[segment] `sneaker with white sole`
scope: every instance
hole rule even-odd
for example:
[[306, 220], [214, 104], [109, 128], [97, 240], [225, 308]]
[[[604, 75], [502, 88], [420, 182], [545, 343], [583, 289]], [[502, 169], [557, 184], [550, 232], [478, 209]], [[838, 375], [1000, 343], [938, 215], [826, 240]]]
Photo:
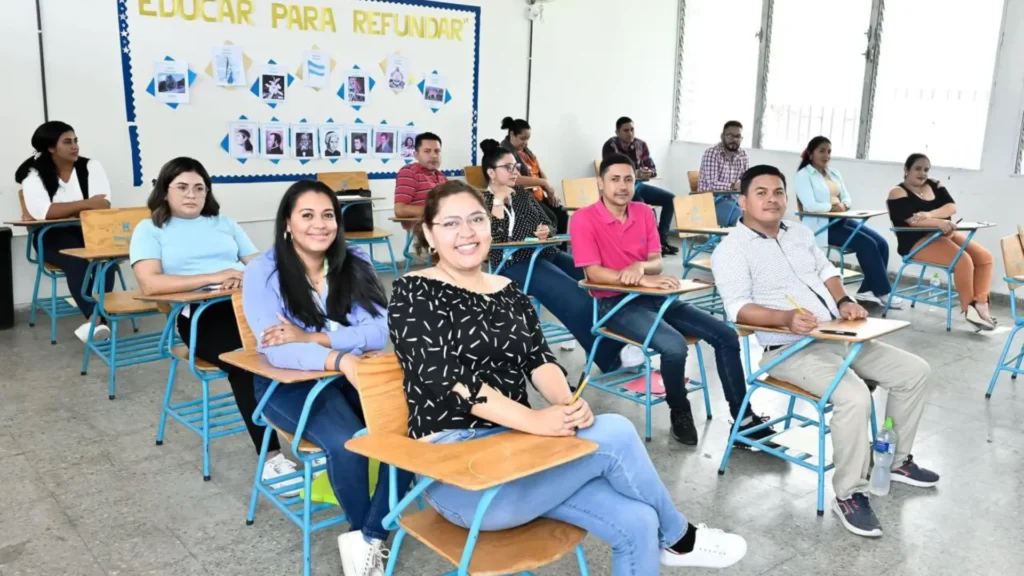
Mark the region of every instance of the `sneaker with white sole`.
[[[275, 478], [293, 473], [297, 471], [296, 465], [281, 454], [279, 454], [265, 462], [261, 478], [265, 482], [272, 482]], [[291, 479], [276, 483], [271, 484], [271, 489], [276, 489], [286, 487], [295, 487], [279, 495], [286, 497], [294, 497], [298, 495], [301, 489], [302, 483], [302, 477], [296, 477]]]
[[882, 527], [872, 509], [867, 495], [860, 493], [853, 493], [850, 498], [843, 500], [836, 498], [832, 500], [832, 509], [847, 530], [859, 536], [875, 538], [883, 536]]
[[560, 349], [563, 351], [575, 351], [577, 347], [577, 343], [574, 339], [569, 341], [561, 342]]
[[884, 306], [885, 304], [885, 300], [881, 299], [872, 292], [870, 290], [866, 292], [861, 292], [856, 294], [856, 301], [862, 304], [866, 302], [872, 303], [872, 304]]
[[725, 568], [735, 564], [743, 558], [747, 551], [747, 544], [744, 538], [738, 535], [727, 533], [721, 530], [709, 528], [704, 524], [699, 524], [696, 531], [694, 548], [691, 552], [683, 554], [678, 553], [670, 549], [663, 549], [661, 553], [660, 562], [662, 566], [673, 567]]
[[338, 544], [344, 576], [383, 576], [385, 568], [384, 564], [389, 552], [383, 547], [383, 541], [378, 539], [366, 540], [361, 531], [356, 530], [338, 536]]
[[[110, 333], [109, 327], [104, 324], [98, 324], [93, 333], [93, 342], [99, 342], [109, 339]], [[91, 326], [91, 322], [86, 322], [73, 331], [75, 335], [82, 343], [87, 343]]]
[[934, 487], [939, 482], [940, 476], [936, 473], [917, 465], [913, 460], [913, 455], [908, 455], [901, 465], [901, 466], [891, 471], [891, 481], [902, 483], [912, 486], [925, 488], [930, 487]]
[[637, 366], [644, 364], [645, 357], [643, 352], [639, 346], [627, 345], [620, 352], [621, 368], [627, 368]]

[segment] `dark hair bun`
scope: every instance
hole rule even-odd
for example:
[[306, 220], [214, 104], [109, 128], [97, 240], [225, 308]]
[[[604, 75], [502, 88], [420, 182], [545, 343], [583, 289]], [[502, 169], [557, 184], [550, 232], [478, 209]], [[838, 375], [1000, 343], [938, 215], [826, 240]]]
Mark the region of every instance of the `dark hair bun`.
[[480, 143], [480, 147], [484, 154], [490, 154], [493, 152], [497, 151], [500, 146], [496, 140], [492, 139], [485, 139]]
[[512, 128], [514, 123], [514, 119], [510, 116], [508, 116], [502, 119], [501, 128], [503, 130], [508, 130]]

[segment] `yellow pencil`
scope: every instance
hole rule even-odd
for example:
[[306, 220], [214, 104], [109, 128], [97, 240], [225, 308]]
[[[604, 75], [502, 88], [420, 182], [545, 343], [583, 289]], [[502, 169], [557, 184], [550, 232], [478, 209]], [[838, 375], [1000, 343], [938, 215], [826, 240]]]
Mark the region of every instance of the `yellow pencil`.
[[787, 295], [786, 297], [789, 302], [796, 308], [798, 312], [802, 313], [806, 313], [806, 311], [791, 297]]
[[583, 382], [577, 389], [572, 398], [569, 405], [573, 405], [579, 398], [582, 392], [589, 382], [589, 378], [585, 378]]

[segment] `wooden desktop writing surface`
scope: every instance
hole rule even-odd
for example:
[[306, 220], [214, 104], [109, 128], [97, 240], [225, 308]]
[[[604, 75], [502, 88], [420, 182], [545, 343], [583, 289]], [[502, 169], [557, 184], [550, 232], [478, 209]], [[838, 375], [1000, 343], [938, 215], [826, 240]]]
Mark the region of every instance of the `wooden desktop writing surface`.
[[388, 218], [390, 221], [404, 223], [408, 222], [409, 223], [413, 223], [417, 222], [421, 219], [417, 217], [397, 217], [393, 216]]
[[8, 225], [18, 227], [30, 227], [47, 225], [51, 224], [68, 223], [80, 223], [80, 218], [67, 218], [65, 219], [41, 220], [31, 220], [9, 221], [4, 223]]
[[735, 230], [735, 227], [710, 227], [688, 226], [683, 226], [672, 230], [673, 232], [706, 235], [715, 235], [719, 236], [728, 235], [731, 231]]
[[272, 366], [263, 354], [255, 350], [237, 350], [222, 354], [218, 357], [226, 363], [271, 380], [275, 380], [283, 384], [291, 384], [310, 381], [330, 377], [343, 377], [342, 372], [326, 371], [311, 371], [280, 369]]
[[73, 248], [61, 250], [60, 253], [70, 256], [87, 260], [101, 260], [125, 258], [129, 256], [129, 246], [113, 246], [115, 247], [97, 249], [83, 248]]
[[598, 447], [594, 442], [573, 437], [543, 437], [515, 431], [509, 431], [474, 440], [451, 444], [430, 444], [394, 434], [371, 434], [349, 440], [345, 445], [349, 451], [470, 491], [486, 490], [570, 462], [595, 451]]
[[528, 248], [532, 247], [557, 245], [570, 242], [570, 238], [567, 236], [562, 237], [557, 237], [544, 240], [523, 241], [499, 243], [492, 243], [491, 248], [493, 250], [499, 249], [520, 248]]
[[[909, 321], [875, 318], [868, 318], [860, 320], [836, 320], [819, 323], [819, 327], [807, 335], [819, 340], [838, 341], [853, 343], [861, 343], [876, 339], [910, 326]], [[776, 327], [763, 327], [741, 324], [735, 324], [736, 328], [742, 332], [748, 331], [753, 332], [791, 333], [789, 329]], [[834, 330], [848, 332], [854, 332], [856, 336], [848, 336], [822, 333], [821, 330]]]
[[[957, 231], [973, 231], [996, 226], [996, 223], [982, 222], [973, 222], [963, 221], [955, 225]], [[894, 232], [934, 232], [942, 230], [936, 227], [923, 227], [901, 226], [890, 228]]]
[[850, 219], [859, 219], [866, 220], [871, 218], [888, 214], [887, 210], [854, 210], [852, 211], [830, 212], [820, 212], [798, 211], [796, 215], [802, 217], [815, 217], [835, 219], [841, 218]]
[[680, 281], [680, 287], [673, 290], [650, 288], [635, 286], [614, 285], [600, 284], [591, 282], [584, 280], [579, 282], [579, 286], [586, 290], [594, 290], [612, 292], [617, 292], [625, 294], [637, 294], [661, 296], [669, 296], [680, 295], [692, 292], [709, 289], [715, 287], [712, 282], [685, 279]]
[[228, 297], [241, 290], [227, 290], [220, 289], [216, 290], [199, 290], [187, 292], [153, 295], [137, 294], [134, 299], [142, 301], [171, 304], [176, 304], [200, 302], [222, 297]]

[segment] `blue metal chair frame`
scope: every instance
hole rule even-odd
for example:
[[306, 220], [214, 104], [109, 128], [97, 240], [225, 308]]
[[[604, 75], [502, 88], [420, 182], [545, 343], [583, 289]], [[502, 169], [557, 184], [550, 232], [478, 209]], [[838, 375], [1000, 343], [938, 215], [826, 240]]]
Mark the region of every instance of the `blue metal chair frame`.
[[[420, 494], [436, 481], [426, 477], [420, 479], [400, 502], [397, 498], [397, 470], [389, 465], [389, 506], [391, 511], [383, 520], [383, 525], [387, 530], [396, 532], [386, 570], [384, 576], [393, 576], [400, 550], [407, 532], [398, 522], [403, 511], [416, 500], [422, 509]], [[490, 504], [504, 485], [487, 489], [478, 503], [459, 565], [457, 569], [444, 574], [444, 576], [467, 576], [475, 547], [478, 540], [482, 521]], [[576, 545], [575, 552], [581, 576], [590, 576], [582, 545]], [[519, 574], [532, 576], [533, 572], [523, 572]]]
[[[326, 457], [323, 451], [311, 452], [301, 451], [300, 447], [311, 407], [321, 390], [340, 376], [332, 376], [319, 379], [307, 396], [296, 429], [291, 446], [294, 456], [303, 462], [303, 469], [287, 475], [279, 476], [268, 482], [262, 481], [262, 471], [267, 458], [270, 439], [273, 432], [271, 424], [265, 417], [263, 412], [269, 399], [280, 384], [277, 380], [273, 381], [256, 408], [253, 419], [256, 424], [266, 427], [257, 464], [246, 525], [253, 526], [259, 495], [263, 496], [277, 507], [286, 518], [298, 526], [302, 532], [303, 556], [303, 576], [309, 576], [311, 571], [311, 534], [346, 521], [347, 517], [340, 507], [326, 503], [312, 504], [312, 485], [314, 474], [327, 469], [325, 464], [315, 465], [315, 460]], [[294, 490], [293, 485], [274, 489], [271, 485], [287, 481], [299, 477], [303, 479], [302, 496], [286, 497], [282, 493]], [[336, 507], [341, 512], [313, 523], [313, 516]]]
[[405, 230], [406, 236], [403, 251], [404, 263], [403, 270], [403, 274], [407, 274], [410, 270], [411, 265], [415, 262], [420, 264], [427, 265], [429, 264], [427, 260], [416, 255], [412, 250], [412, 244], [414, 237], [413, 229]]
[[[894, 288], [890, 293], [881, 317], [885, 318], [890, 309], [892, 298], [898, 296], [910, 301], [912, 309], [918, 303], [946, 308], [946, 331], [951, 331], [953, 304], [953, 299], [958, 297], [958, 292], [953, 289], [953, 270], [976, 233], [977, 229], [969, 230], [965, 241], [948, 266], [942, 266], [914, 260], [914, 256], [929, 244], [944, 235], [941, 231], [935, 231], [922, 243], [903, 258], [903, 262], [897, 274], [894, 284]], [[947, 281], [945, 288], [938, 288], [923, 284], [928, 268], [934, 268], [946, 274]], [[913, 265], [922, 266], [921, 271], [914, 286], [906, 288], [899, 288], [901, 278], [906, 268]], [[902, 231], [893, 229], [897, 234]]]
[[[848, 248], [853, 239], [859, 234], [863, 234], [862, 229], [867, 224], [867, 219], [858, 219], [858, 223], [845, 242], [839, 246], [835, 246], [827, 243], [827, 236], [826, 240], [827, 247], [826, 252], [826, 258], [830, 257], [833, 250], [839, 251], [839, 267], [841, 271], [845, 269], [845, 256], [854, 252]], [[845, 218], [838, 217], [834, 218], [825, 216], [829, 219], [829, 223], [815, 231], [813, 235], [827, 234], [828, 229]], [[859, 281], [860, 277], [852, 277], [844, 280], [844, 283], [849, 283]], [[815, 214], [815, 217], [822, 217], [821, 215]]]
[[[50, 318], [50, 338], [51, 344], [56, 344], [56, 326], [58, 318], [75, 316], [81, 313], [78, 307], [70, 304], [63, 298], [57, 298], [57, 281], [66, 277], [62, 271], [55, 271], [46, 269], [42, 256], [43, 252], [43, 238], [47, 231], [54, 228], [73, 227], [80, 227], [80, 222], [61, 222], [29, 227], [26, 244], [26, 258], [29, 263], [36, 265], [36, 272], [32, 300], [29, 325], [35, 327], [37, 310], [45, 312]], [[48, 302], [44, 304], [39, 301], [39, 288], [43, 275], [50, 280], [51, 288]]]
[[[689, 273], [696, 269], [691, 263], [697, 256], [703, 253], [711, 254], [721, 239], [721, 235], [712, 235], [708, 240], [701, 244], [691, 243], [691, 238], [682, 238], [682, 245], [681, 254], [683, 269], [681, 278], [686, 279]], [[710, 293], [686, 299], [685, 302], [713, 315], [720, 315], [726, 320], [725, 308], [721, 296], [715, 286]]]
[[[90, 323], [90, 328], [82, 363], [81, 374], [86, 376], [91, 352], [95, 353], [109, 368], [108, 385], [108, 399], [114, 400], [116, 391], [116, 368], [156, 361], [164, 358], [163, 341], [164, 331], [142, 334], [138, 334], [137, 319], [160, 314], [157, 310], [126, 314], [112, 314], [107, 311], [104, 304], [107, 291], [105, 281], [106, 272], [113, 266], [124, 288], [125, 281], [118, 265], [125, 257], [90, 261], [85, 277], [92, 278], [92, 295], [87, 285], [82, 285], [83, 299], [96, 304]], [[110, 335], [107, 341], [95, 342], [94, 337], [97, 319], [101, 316], [106, 320], [110, 330]], [[118, 323], [121, 319], [130, 321], [136, 335], [118, 338]]]
[[[492, 273], [499, 275], [514, 253], [522, 250], [533, 250], [529, 265], [526, 279], [522, 291], [528, 295], [536, 260], [545, 248], [552, 247], [552, 243], [544, 245], [530, 246], [500, 247], [491, 250], [502, 250], [502, 258], [498, 266]], [[544, 336], [549, 345], [570, 341], [576, 339], [569, 330], [560, 324], [541, 320], [540, 325]], [[539, 300], [533, 296], [529, 296], [539, 318], [542, 308]], [[561, 236], [554, 236], [551, 238], [570, 240], [566, 234]]]
[[[367, 246], [371, 262], [376, 272], [381, 273], [392, 272], [396, 280], [399, 275], [392, 246], [389, 238], [371, 239], [347, 239], [348, 243], [355, 245], [362, 245]], [[382, 244], [386, 245], [389, 253], [390, 260], [390, 264], [379, 262], [374, 258], [373, 247], [378, 244]], [[371, 199], [350, 201], [340, 204], [341, 217], [351, 207], [366, 204], [373, 204]], [[347, 190], [347, 184], [342, 190]]]
[[[724, 475], [735, 444], [740, 443], [760, 450], [781, 459], [815, 472], [818, 478], [817, 495], [817, 516], [824, 515], [824, 485], [825, 473], [834, 468], [834, 464], [825, 465], [825, 437], [831, 430], [825, 422], [825, 415], [833, 410], [830, 398], [844, 375], [863, 347], [863, 343], [853, 343], [843, 363], [824, 394], [817, 402], [813, 401], [808, 391], [806, 396], [787, 389], [777, 387], [759, 378], [768, 374], [770, 370], [814, 342], [816, 338], [809, 336], [790, 346], [781, 355], [751, 373], [749, 334], [743, 336], [743, 348], [747, 378], [747, 392], [740, 408], [741, 415], [746, 412], [751, 397], [757, 389], [764, 388], [788, 396], [790, 400], [786, 414], [746, 430], [740, 430], [741, 420], [737, 419], [734, 423], [719, 470], [719, 475]], [[818, 456], [816, 465], [807, 461], [812, 455], [807, 453], [791, 454], [789, 448], [772, 443], [772, 439], [790, 428], [793, 420], [797, 420], [801, 428], [812, 426], [818, 429]], [[815, 407], [817, 420], [793, 412], [797, 398]], [[783, 430], [760, 439], [752, 438], [751, 435], [779, 423], [783, 423]], [[877, 435], [874, 402], [872, 397], [870, 424], [873, 440]]]
[[200, 370], [195, 366], [196, 354], [197, 328], [200, 316], [211, 305], [230, 300], [230, 295], [201, 301], [192, 315], [188, 353], [188, 369], [201, 382], [202, 394], [200, 398], [172, 405], [171, 400], [177, 368], [181, 359], [170, 352], [176, 344], [175, 330], [176, 320], [181, 311], [192, 303], [181, 303], [173, 305], [161, 337], [160, 346], [170, 360], [170, 367], [156, 439], [156, 446], [163, 445], [167, 416], [171, 417], [202, 438], [203, 478], [205, 482], [211, 479], [209, 445], [214, 439], [239, 433], [246, 430], [232, 392], [209, 396], [209, 381], [227, 377], [227, 373], [221, 370]]
[[[665, 402], [665, 397], [653, 397], [651, 391], [651, 378], [653, 371], [650, 360], [658, 353], [650, 348], [650, 343], [668, 307], [678, 299], [678, 295], [664, 296], [664, 301], [641, 346], [644, 356], [644, 365], [618, 369], [589, 380], [589, 386], [643, 405], [645, 409], [645, 441], [651, 442], [651, 407]], [[632, 341], [601, 329], [607, 321], [627, 304], [640, 295], [636, 293], [629, 293], [603, 317], [599, 317], [598, 302], [595, 297], [593, 307], [593, 325], [592, 332], [596, 337], [588, 356], [583, 374], [589, 376], [595, 359], [596, 353], [602, 339], [607, 338], [631, 345]], [[707, 379], [702, 351], [699, 342], [694, 342], [700, 376], [700, 381], [691, 380], [685, 388], [687, 394], [701, 390], [703, 394], [707, 418], [712, 419], [712, 413], [707, 385]], [[636, 379], [641, 373], [645, 378], [645, 393], [635, 393], [624, 389], [624, 385]], [[685, 342], [679, 344], [686, 346]]]
[[1011, 315], [1014, 321], [1014, 327], [1007, 336], [1004, 346], [988, 388], [984, 397], [990, 398], [995, 388], [1000, 373], [1004, 371], [1011, 372], [1011, 380], [1016, 380], [1018, 375], [1024, 372], [1020, 367], [1024, 361], [1024, 343], [1018, 354], [1008, 359], [1006, 358], [1012, 343], [1017, 334], [1024, 326], [1024, 317], [1018, 316], [1014, 284], [1019, 283], [1015, 279], [1008, 277], [1003, 278], [1009, 285], [1009, 290], [1011, 309]]

